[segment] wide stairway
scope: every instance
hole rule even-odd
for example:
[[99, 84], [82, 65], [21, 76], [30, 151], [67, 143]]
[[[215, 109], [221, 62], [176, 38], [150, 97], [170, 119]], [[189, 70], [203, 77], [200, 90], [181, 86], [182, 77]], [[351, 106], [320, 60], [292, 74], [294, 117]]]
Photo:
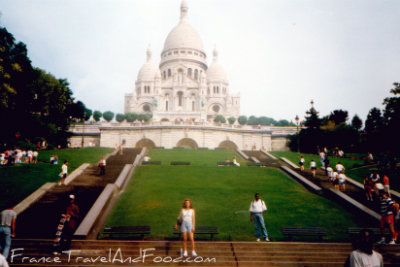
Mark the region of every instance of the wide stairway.
[[[69, 254], [60, 255], [59, 262], [55, 262], [56, 258], [52, 253], [52, 240], [39, 240], [17, 239], [13, 241], [14, 257], [10, 266], [76, 266], [182, 266], [267, 266], [298, 267], [302, 266], [317, 267], [330, 267], [343, 266], [345, 261], [352, 249], [350, 243], [312, 243], [290, 242], [271, 242], [267, 243], [247, 242], [196, 242], [198, 257], [181, 258], [181, 241], [148, 241], [74, 240]], [[384, 255], [385, 266], [399, 266], [400, 260], [400, 246], [381, 245], [375, 248]], [[10, 250], [10, 258], [12, 254]]]

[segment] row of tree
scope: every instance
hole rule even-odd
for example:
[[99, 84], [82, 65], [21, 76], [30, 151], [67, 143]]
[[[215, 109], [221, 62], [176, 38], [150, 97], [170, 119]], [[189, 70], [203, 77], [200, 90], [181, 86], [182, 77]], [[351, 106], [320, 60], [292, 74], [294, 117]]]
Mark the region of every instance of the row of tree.
[[[281, 120], [277, 121], [272, 118], [264, 116], [259, 117], [253, 116], [248, 117], [243, 115], [242, 115], [237, 118], [238, 123], [241, 125], [256, 125], [271, 126], [269, 125], [278, 126], [297, 126], [293, 123], [286, 120]], [[214, 122], [221, 123], [226, 123], [227, 120], [230, 124], [235, 124], [236, 118], [234, 117], [230, 117], [226, 120], [225, 117], [221, 115], [217, 115], [214, 119]]]
[[6, 28], [0, 28], [0, 120], [2, 123], [0, 134], [0, 145], [9, 147], [33, 144], [45, 140], [50, 144], [55, 146], [60, 145], [65, 145], [67, 140], [68, 134], [67, 130], [69, 125], [72, 121], [80, 120], [84, 119], [85, 110], [85, 106], [82, 102], [74, 100], [67, 79], [59, 79], [41, 69], [33, 67], [28, 56], [26, 45], [21, 42], [16, 42], [12, 34], [8, 32]]
[[123, 114], [121, 113], [117, 113], [116, 115], [111, 111], [107, 111], [103, 113], [99, 111], [95, 110], [97, 111], [92, 112], [92, 110], [86, 109], [85, 116], [85, 120], [88, 121], [92, 116], [94, 121], [99, 122], [101, 118], [102, 118], [108, 122], [112, 121], [115, 115], [115, 120], [118, 122], [122, 122], [125, 120], [128, 122], [133, 122], [137, 120], [142, 121], [149, 121], [152, 117], [148, 114], [127, 113]]
[[328, 115], [321, 118], [313, 106], [307, 111], [303, 126], [300, 132], [290, 137], [289, 145], [292, 151], [298, 151], [315, 153], [318, 147], [327, 147], [332, 150], [337, 147], [349, 152], [371, 152], [378, 154], [383, 152], [393, 158], [400, 157], [400, 139], [398, 136], [397, 130], [400, 123], [400, 83], [394, 83], [394, 88], [390, 90], [392, 97], [385, 98], [383, 102], [383, 110], [375, 107], [370, 110], [365, 121], [364, 128], [362, 121], [356, 114], [348, 124], [348, 112], [343, 110], [334, 110]]

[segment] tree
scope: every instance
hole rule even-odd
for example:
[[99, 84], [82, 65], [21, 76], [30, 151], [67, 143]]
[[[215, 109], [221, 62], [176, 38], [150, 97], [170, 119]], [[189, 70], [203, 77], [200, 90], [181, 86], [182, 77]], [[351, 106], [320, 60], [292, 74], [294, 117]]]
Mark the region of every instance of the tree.
[[112, 121], [112, 120], [114, 117], [114, 113], [110, 111], [107, 111], [103, 113], [103, 118], [108, 122]]
[[369, 134], [376, 133], [380, 131], [382, 129], [383, 125], [383, 117], [382, 117], [380, 109], [379, 109], [375, 107], [368, 112], [367, 118], [365, 122], [365, 126], [364, 130]]
[[242, 115], [238, 117], [238, 120], [239, 124], [243, 125], [247, 123], [247, 117], [243, 115]]
[[304, 125], [309, 128], [314, 129], [319, 129], [321, 125], [321, 120], [319, 117], [318, 113], [315, 109], [314, 107], [311, 107], [309, 111], [306, 111], [306, 114], [309, 115], [305, 117], [305, 121]]
[[214, 119], [214, 122], [219, 123], [225, 123], [226, 121], [225, 117], [221, 115], [217, 115]]
[[129, 112], [125, 114], [125, 115], [127, 122], [133, 122], [138, 118], [138, 114], [134, 113], [131, 113]]
[[78, 101], [76, 102], [70, 103], [67, 107], [67, 112], [74, 121], [86, 120], [85, 118], [85, 114], [86, 108], [82, 101]]
[[91, 118], [92, 114], [92, 110], [91, 109], [87, 109], [86, 107], [84, 114], [84, 118], [86, 122], [87, 121]]
[[100, 121], [101, 118], [103, 114], [102, 113], [102, 112], [96, 110], [96, 111], [93, 112], [93, 118], [96, 122]]
[[247, 124], [250, 125], [256, 125], [260, 124], [260, 122], [258, 118], [254, 116], [250, 116], [248, 120], [247, 119]]
[[141, 114], [139, 114], [137, 119], [140, 121], [143, 121], [148, 122], [150, 119], [151, 118], [149, 114], [145, 113]]
[[289, 126], [289, 121], [287, 120], [282, 119], [284, 120], [280, 120], [274, 124], [276, 125], [274, 126]]
[[116, 121], [121, 123], [122, 122], [124, 121], [126, 117], [125, 116], [124, 114], [118, 113], [116, 116]]
[[236, 119], [235, 117], [229, 117], [228, 120], [229, 124], [233, 125], [235, 123]]
[[329, 118], [329, 120], [334, 121], [336, 126], [346, 122], [348, 118], [348, 112], [341, 109], [338, 110], [334, 110], [334, 111], [330, 113]]
[[362, 127], [362, 121], [356, 113], [352, 119], [351, 124], [351, 125], [353, 128], [359, 131]]
[[261, 125], [265, 125], [265, 126], [269, 125], [273, 125], [277, 122], [272, 118], [264, 116], [260, 116], [262, 117], [259, 117], [259, 124]]

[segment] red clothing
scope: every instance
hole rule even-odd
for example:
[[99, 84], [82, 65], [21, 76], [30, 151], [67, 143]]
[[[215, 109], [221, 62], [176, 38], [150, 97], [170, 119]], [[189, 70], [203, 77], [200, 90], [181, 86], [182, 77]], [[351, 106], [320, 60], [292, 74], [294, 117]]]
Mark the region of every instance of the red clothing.
[[389, 178], [385, 175], [384, 174], [383, 181], [384, 186], [385, 185], [389, 185]]

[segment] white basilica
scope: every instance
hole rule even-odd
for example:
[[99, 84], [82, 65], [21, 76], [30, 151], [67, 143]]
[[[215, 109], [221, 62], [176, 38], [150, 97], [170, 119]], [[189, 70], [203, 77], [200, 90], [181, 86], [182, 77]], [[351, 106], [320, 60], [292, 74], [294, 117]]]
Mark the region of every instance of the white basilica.
[[178, 25], [171, 30], [164, 44], [164, 48], [161, 54], [161, 60], [158, 69], [152, 61], [152, 53], [150, 49], [147, 50], [147, 60], [138, 73], [134, 92], [125, 96], [124, 112], [145, 113], [152, 114], [153, 121], [184, 121], [203, 122], [212, 120], [217, 115], [222, 115], [226, 118], [233, 117], [237, 118], [240, 114], [240, 94], [235, 95], [229, 94], [229, 85], [225, 71], [218, 61], [218, 52], [214, 48], [213, 55], [213, 60], [210, 66], [207, 65], [207, 58], [201, 38], [193, 27], [189, 24], [187, 16], [188, 10], [187, 2], [183, 0], [181, 4], [181, 17]]

